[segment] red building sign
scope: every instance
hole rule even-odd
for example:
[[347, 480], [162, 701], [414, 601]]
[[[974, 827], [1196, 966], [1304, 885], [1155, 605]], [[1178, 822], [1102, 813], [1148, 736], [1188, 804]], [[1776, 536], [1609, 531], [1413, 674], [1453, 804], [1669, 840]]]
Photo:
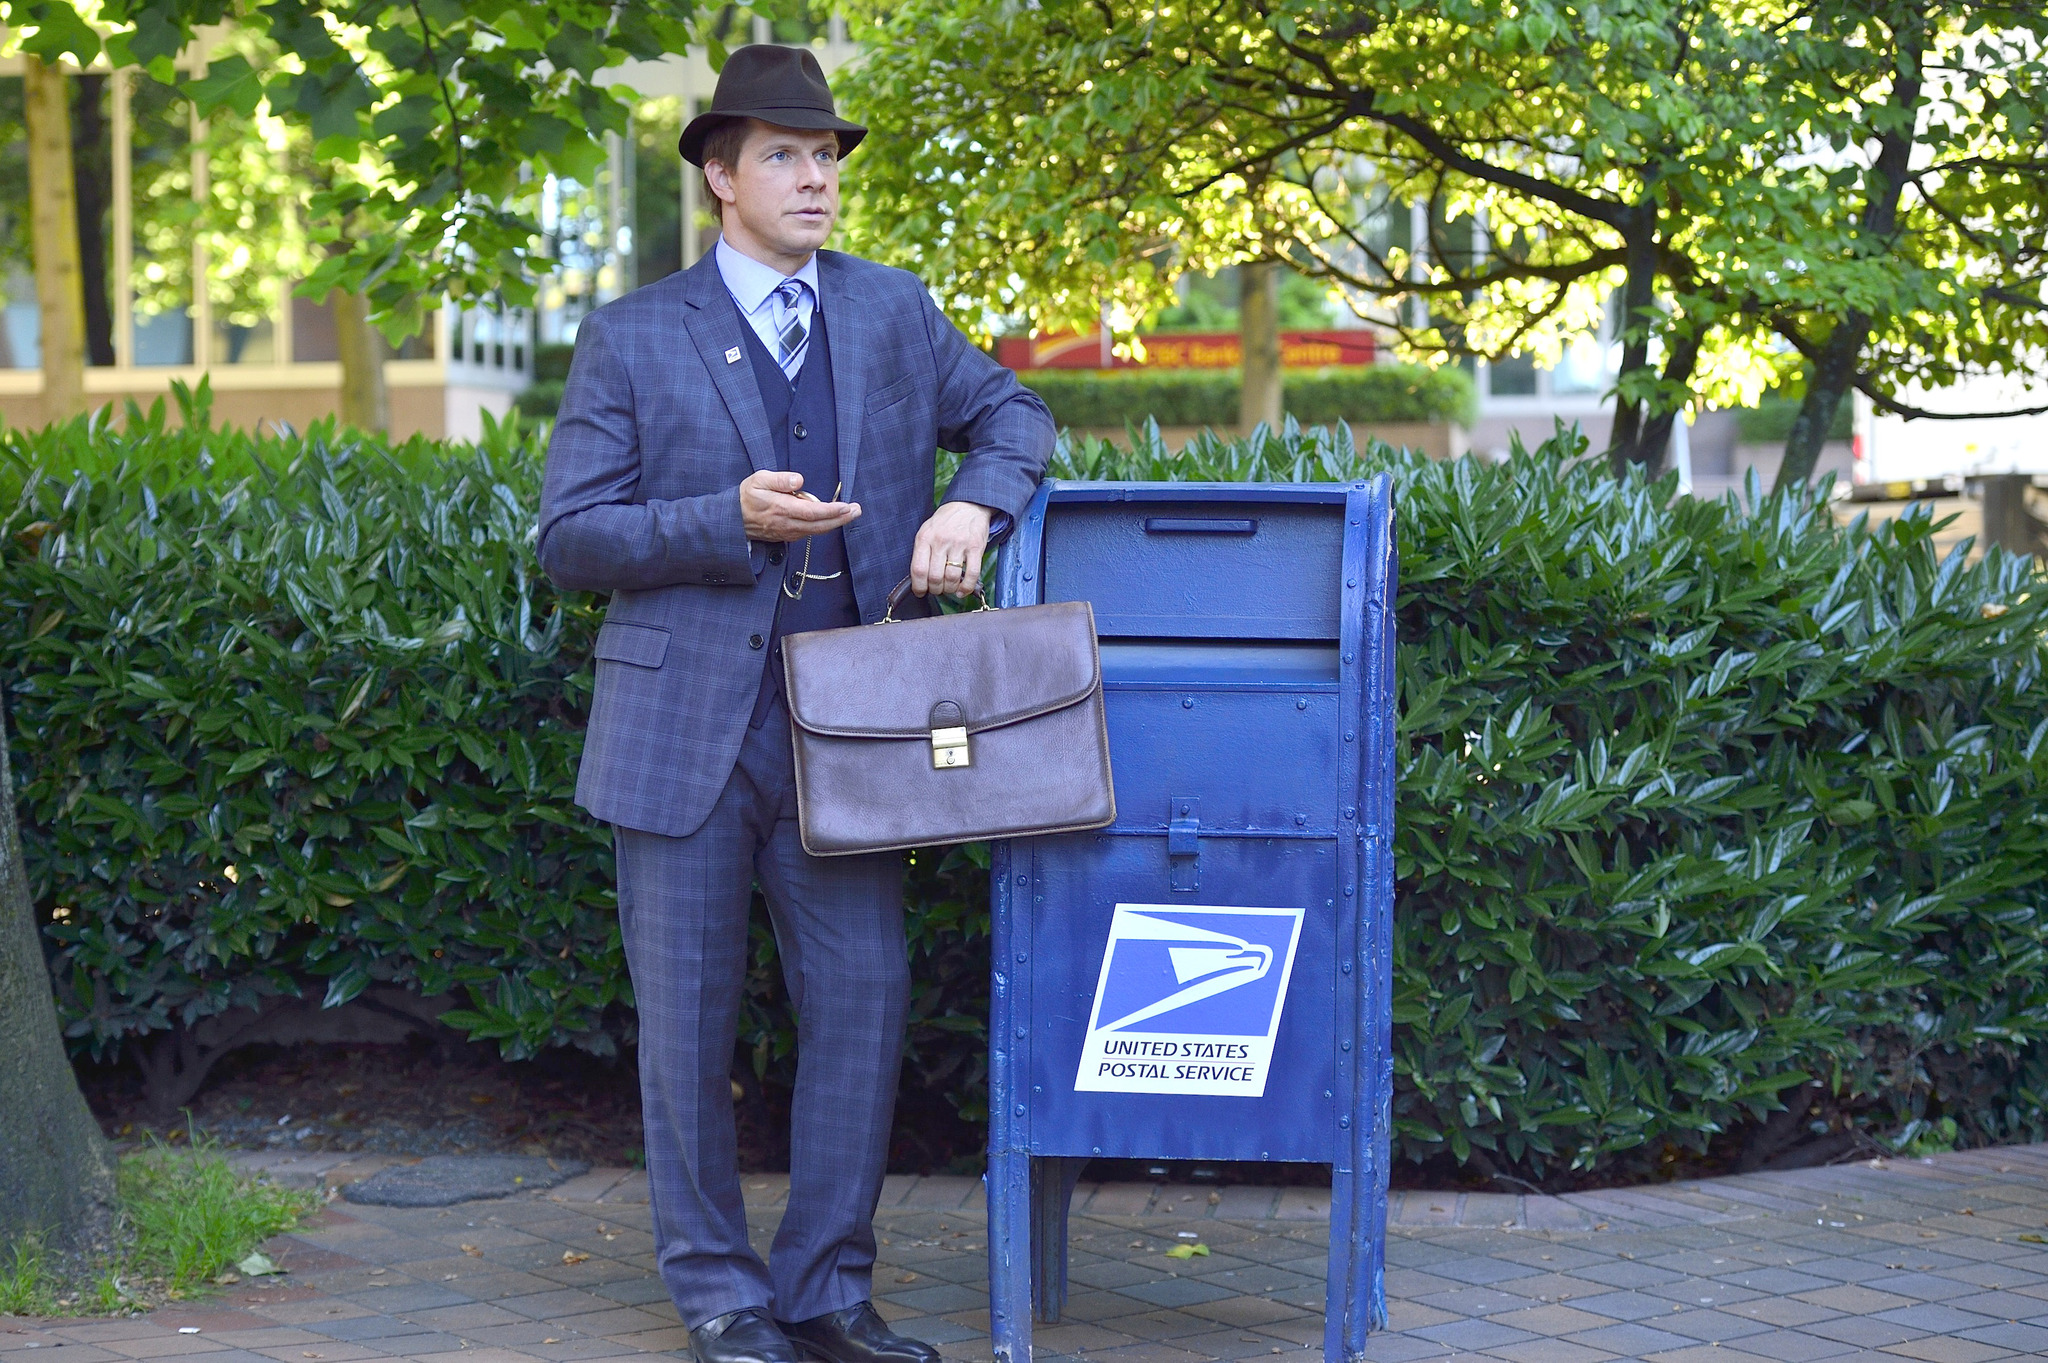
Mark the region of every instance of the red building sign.
[[[1143, 363], [1111, 354], [1108, 336], [1097, 334], [1002, 338], [996, 342], [996, 359], [1005, 366], [1017, 370], [1040, 369], [1237, 369], [1242, 361], [1240, 338], [1236, 333], [1181, 333], [1142, 336], [1146, 357]], [[1375, 337], [1366, 330], [1326, 330], [1281, 332], [1282, 365], [1304, 368], [1332, 365], [1371, 365], [1375, 359]]]

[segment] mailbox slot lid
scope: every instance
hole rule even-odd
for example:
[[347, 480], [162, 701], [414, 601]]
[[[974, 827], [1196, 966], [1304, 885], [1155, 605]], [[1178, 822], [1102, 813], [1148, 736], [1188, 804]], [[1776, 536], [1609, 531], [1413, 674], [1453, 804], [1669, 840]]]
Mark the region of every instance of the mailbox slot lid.
[[1114, 639], [1100, 644], [1099, 655], [1104, 682], [1109, 688], [1129, 687], [1254, 690], [1315, 688], [1324, 691], [1334, 690], [1341, 678], [1338, 646], [1321, 641], [1224, 641], [1145, 639]]
[[1128, 500], [1080, 499], [1058, 488], [1047, 508], [1042, 557], [1044, 601], [1091, 601], [1102, 637], [1336, 640], [1340, 636], [1345, 505], [1340, 488], [1318, 499], [1300, 496], [1325, 490], [1290, 488], [1285, 500], [1261, 500], [1241, 486], [1230, 500], [1196, 496], [1172, 488], [1148, 493], [1122, 489]]

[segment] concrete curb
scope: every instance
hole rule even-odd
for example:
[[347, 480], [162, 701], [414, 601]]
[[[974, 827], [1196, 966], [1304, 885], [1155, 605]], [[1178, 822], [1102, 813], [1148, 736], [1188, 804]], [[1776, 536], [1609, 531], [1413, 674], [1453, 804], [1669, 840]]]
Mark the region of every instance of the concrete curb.
[[[1817, 1206], [1848, 1188], [1905, 1179], [1947, 1181], [1990, 1172], [2048, 1172], [2048, 1147], [2005, 1147], [1925, 1159], [1872, 1160], [1820, 1169], [1743, 1175], [1552, 1196], [1472, 1192], [1394, 1191], [1389, 1198], [1389, 1226], [1398, 1230], [1445, 1228], [1568, 1231], [1659, 1228], [1741, 1221]], [[1327, 1189], [1104, 1182], [1079, 1185], [1072, 1205], [1073, 1214], [1103, 1217], [1326, 1222], [1330, 1211]], [[288, 1186], [339, 1189], [394, 1165], [419, 1163], [417, 1157], [242, 1151], [229, 1154], [235, 1167]], [[878, 1212], [981, 1210], [985, 1187], [981, 1177], [892, 1175], [884, 1183]], [[645, 1171], [601, 1166], [535, 1196], [566, 1204], [645, 1206], [649, 1198]], [[742, 1176], [742, 1192], [751, 1209], [779, 1208], [787, 1198], [788, 1174], [762, 1173]]]

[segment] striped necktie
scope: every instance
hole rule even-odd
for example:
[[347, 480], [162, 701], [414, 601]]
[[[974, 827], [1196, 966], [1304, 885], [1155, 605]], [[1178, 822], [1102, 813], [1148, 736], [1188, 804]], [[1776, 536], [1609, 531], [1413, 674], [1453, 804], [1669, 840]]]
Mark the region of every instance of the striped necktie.
[[773, 295], [776, 304], [775, 321], [778, 349], [778, 363], [793, 384], [801, 367], [808, 336], [800, 308], [807, 288], [801, 281], [790, 279], [778, 286]]

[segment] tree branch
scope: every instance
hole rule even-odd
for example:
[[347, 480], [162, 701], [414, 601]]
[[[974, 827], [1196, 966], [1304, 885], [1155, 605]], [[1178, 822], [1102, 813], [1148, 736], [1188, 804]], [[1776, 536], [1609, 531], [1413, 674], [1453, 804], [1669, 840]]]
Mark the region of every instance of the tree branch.
[[1873, 376], [1859, 373], [1854, 381], [1855, 387], [1872, 401], [1873, 405], [1909, 420], [1957, 421], [2005, 418], [2048, 414], [2048, 404], [2000, 411], [1960, 412], [1940, 412], [1905, 404], [1877, 390]]
[[420, 0], [411, 0], [411, 8], [422, 29], [422, 43], [434, 72], [449, 119], [451, 136], [455, 157], [455, 178], [458, 188], [465, 185], [465, 168], [462, 127], [445, 74], [441, 70], [441, 64], [434, 50], [433, 37], [429, 23], [421, 8]]
[[1446, 166], [1476, 179], [1518, 191], [1622, 231], [1627, 225], [1629, 210], [1625, 205], [1604, 201], [1507, 168], [1497, 167], [1459, 151], [1428, 126], [1408, 115], [1375, 112], [1368, 108], [1362, 115], [1402, 133]]

